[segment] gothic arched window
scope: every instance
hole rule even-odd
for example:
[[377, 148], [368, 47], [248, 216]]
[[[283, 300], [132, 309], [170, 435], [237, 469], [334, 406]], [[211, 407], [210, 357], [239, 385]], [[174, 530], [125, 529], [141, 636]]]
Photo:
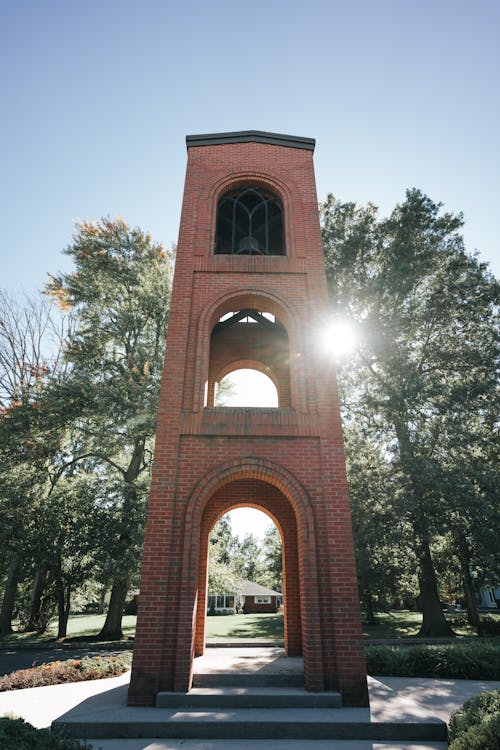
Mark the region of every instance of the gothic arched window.
[[223, 195], [219, 201], [217, 211], [217, 216], [215, 250], [215, 254], [258, 255], [285, 255], [283, 211], [282, 204], [279, 198], [271, 192], [261, 188], [249, 186], [230, 191]]

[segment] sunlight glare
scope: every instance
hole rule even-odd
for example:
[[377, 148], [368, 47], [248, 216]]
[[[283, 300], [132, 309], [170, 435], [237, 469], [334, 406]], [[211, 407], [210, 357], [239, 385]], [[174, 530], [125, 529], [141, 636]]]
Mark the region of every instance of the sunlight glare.
[[274, 384], [269, 377], [258, 371], [251, 369], [240, 369], [229, 374], [220, 382], [229, 382], [231, 386], [231, 390], [230, 394], [224, 396], [222, 403], [217, 403], [217, 395], [216, 398], [216, 405], [221, 405], [229, 407], [270, 407], [276, 408], [278, 405], [278, 396], [276, 388]]
[[340, 319], [335, 319], [328, 324], [322, 333], [322, 345], [324, 350], [337, 358], [342, 358], [352, 353], [355, 349], [358, 342], [358, 338], [356, 330], [352, 323], [348, 321]]
[[274, 525], [270, 517], [261, 511], [254, 508], [246, 507], [242, 507], [233, 510], [228, 513], [231, 523], [232, 531], [234, 535], [239, 537], [240, 541], [244, 538], [246, 534], [251, 533], [259, 539], [263, 539], [264, 535], [268, 528]]

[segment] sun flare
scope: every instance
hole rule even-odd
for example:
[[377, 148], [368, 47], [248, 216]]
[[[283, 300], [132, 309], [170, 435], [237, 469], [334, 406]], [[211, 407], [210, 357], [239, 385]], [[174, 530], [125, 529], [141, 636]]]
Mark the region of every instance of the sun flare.
[[347, 320], [335, 319], [328, 324], [323, 331], [321, 336], [323, 349], [331, 355], [337, 358], [342, 358], [352, 353], [355, 349], [358, 343], [358, 337], [357, 332], [353, 324]]

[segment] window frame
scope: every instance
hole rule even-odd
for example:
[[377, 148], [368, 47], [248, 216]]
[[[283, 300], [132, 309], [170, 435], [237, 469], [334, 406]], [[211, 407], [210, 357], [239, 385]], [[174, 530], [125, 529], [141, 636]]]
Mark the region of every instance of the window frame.
[[[214, 251], [215, 255], [278, 257], [286, 256], [284, 207], [281, 198], [271, 190], [254, 185], [248, 184], [225, 192], [219, 199], [217, 203]], [[254, 218], [263, 208], [264, 220], [254, 226]], [[256, 196], [260, 199], [252, 206], [247, 204], [245, 200]], [[240, 249], [239, 245], [247, 239], [246, 249]], [[249, 222], [244, 227], [241, 215]], [[279, 225], [276, 229], [271, 225], [279, 220]], [[256, 239], [263, 234], [264, 241]], [[225, 222], [226, 228], [222, 228]]]

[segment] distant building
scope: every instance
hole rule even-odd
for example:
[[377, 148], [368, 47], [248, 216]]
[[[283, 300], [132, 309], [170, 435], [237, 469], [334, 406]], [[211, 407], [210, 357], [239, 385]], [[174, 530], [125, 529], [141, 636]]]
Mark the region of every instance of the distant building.
[[479, 591], [479, 607], [489, 609], [495, 609], [499, 608], [500, 604], [500, 585], [495, 587], [484, 588]]
[[267, 612], [272, 613], [277, 612], [282, 603], [282, 593], [245, 579], [237, 579], [235, 587], [235, 591], [222, 594], [212, 594], [209, 592], [207, 603], [207, 613], [222, 614], [231, 614], [236, 612], [251, 613], [258, 613]]

